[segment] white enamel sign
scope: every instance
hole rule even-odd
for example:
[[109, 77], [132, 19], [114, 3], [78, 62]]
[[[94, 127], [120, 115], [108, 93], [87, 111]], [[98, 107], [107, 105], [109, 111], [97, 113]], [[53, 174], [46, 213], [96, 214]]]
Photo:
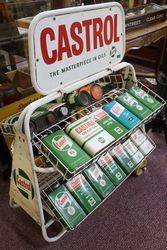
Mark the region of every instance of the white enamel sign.
[[33, 20], [30, 26], [29, 33], [29, 49], [31, 76], [34, 87], [40, 94], [46, 95], [52, 92], [63, 88], [71, 84], [119, 63], [123, 58], [125, 50], [125, 26], [124, 13], [122, 7], [117, 3], [105, 3], [107, 4], [102, 4], [63, 9], [44, 12], [37, 15]]

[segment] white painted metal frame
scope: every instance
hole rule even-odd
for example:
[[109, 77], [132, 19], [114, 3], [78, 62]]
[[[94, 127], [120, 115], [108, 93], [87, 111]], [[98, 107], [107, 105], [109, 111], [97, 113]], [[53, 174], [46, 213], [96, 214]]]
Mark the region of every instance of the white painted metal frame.
[[114, 67], [113, 69], [110, 68], [98, 73], [83, 80], [58, 92], [53, 93], [38, 100], [28, 105], [22, 112], [20, 116], [18, 121], [17, 128], [20, 133], [24, 130], [27, 139], [29, 150], [31, 160], [32, 170], [34, 174], [35, 183], [35, 187], [38, 204], [40, 216], [42, 233], [43, 236], [46, 241], [51, 242], [58, 240], [61, 237], [66, 233], [66, 229], [64, 229], [59, 233], [61, 234], [54, 236], [56, 237], [49, 237], [47, 233], [47, 229], [53, 222], [53, 221], [48, 224], [45, 223], [45, 220], [41, 197], [38, 180], [36, 171], [37, 172], [44, 173], [50, 173], [55, 171], [55, 168], [53, 167], [45, 169], [37, 167], [34, 160], [33, 150], [31, 140], [30, 128], [29, 127], [30, 118], [33, 112], [39, 107], [58, 98], [62, 96], [63, 93], [67, 93], [75, 90], [83, 86], [99, 79], [117, 71], [123, 69], [125, 69], [128, 74], [129, 70], [132, 72], [133, 82], [137, 82], [136, 76], [134, 68], [131, 64], [124, 62], [122, 62]]
[[[116, 65], [103, 70], [80, 81], [75, 82], [75, 80], [73, 85], [68, 85], [64, 88], [58, 89], [52, 93], [43, 92], [44, 95], [48, 94], [48, 95], [32, 103], [25, 108], [21, 114], [18, 121], [17, 126], [17, 130], [21, 133], [23, 133], [23, 129], [27, 140], [32, 169], [34, 175], [35, 185], [35, 191], [38, 204], [39, 211], [40, 217], [40, 223], [42, 231], [42, 234], [45, 240], [49, 242], [54, 242], [61, 238], [68, 230], [64, 229], [57, 235], [53, 237], [49, 237], [47, 231], [48, 227], [51, 226], [55, 219], [52, 219], [46, 223], [45, 220], [42, 202], [41, 197], [39, 184], [37, 174], [40, 173], [45, 173], [47, 174], [55, 172], [55, 168], [51, 167], [46, 169], [37, 167], [35, 163], [33, 152], [32, 143], [32, 139], [31, 137], [29, 124], [32, 113], [39, 107], [56, 99], [60, 97], [65, 93], [68, 93], [73, 91], [101, 78], [106, 76], [119, 70], [125, 69], [125, 77], [131, 70], [133, 82], [137, 82], [136, 76], [134, 68], [130, 63], [123, 62]], [[102, 5], [101, 4], [97, 5], [85, 6], [74, 8], [70, 8], [50, 11], [37, 15], [32, 22], [30, 26], [29, 35], [29, 53], [30, 51], [29, 57], [31, 63], [35, 58], [33, 52], [32, 54], [33, 48], [33, 31], [36, 24], [41, 18], [53, 15], [53, 16], [58, 15], [90, 10], [96, 9], [104, 7], [105, 8], [109, 8], [113, 6], [121, 6], [117, 3], [107, 3]], [[34, 64], [30, 64], [32, 82], [36, 90], [41, 93], [41, 90], [37, 86], [35, 82], [35, 71]], [[15, 208], [15, 204], [10, 204], [13, 205]], [[124, 45], [124, 51], [125, 49], [125, 43]], [[122, 55], [121, 61], [124, 55]]]

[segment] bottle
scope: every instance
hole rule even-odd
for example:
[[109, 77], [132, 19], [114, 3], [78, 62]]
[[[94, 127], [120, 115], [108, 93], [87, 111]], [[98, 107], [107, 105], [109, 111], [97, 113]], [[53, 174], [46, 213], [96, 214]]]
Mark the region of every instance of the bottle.
[[71, 107], [75, 107], [79, 106], [77, 107], [89, 106], [91, 103], [92, 102], [90, 94], [86, 92], [83, 91], [78, 93], [76, 92], [74, 92], [66, 95], [65, 100], [67, 102], [67, 106]]
[[101, 100], [103, 97], [103, 93], [104, 95], [103, 90], [103, 88], [98, 84], [93, 84], [90, 88], [90, 92], [93, 99], [97, 101]]
[[103, 95], [103, 90], [101, 86], [99, 84], [95, 83], [96, 84], [90, 84], [80, 89], [79, 90], [80, 94], [82, 92], [86, 93], [85, 92], [89, 94], [89, 96], [90, 94], [93, 100], [98, 101], [102, 99]]
[[64, 103], [59, 104], [57, 103], [50, 103], [46, 104], [38, 108], [37, 111], [45, 111], [49, 113], [46, 116], [47, 121], [51, 124], [52, 124], [59, 121], [60, 120], [68, 116], [69, 112], [69, 110], [65, 105]]
[[31, 115], [30, 121], [30, 125], [29, 123], [30, 128], [30, 132], [31, 134], [36, 133], [38, 133], [44, 130], [48, 127], [49, 127], [50, 124], [54, 123], [55, 119], [53, 114], [50, 112], [42, 110], [41, 111], [37, 110]]

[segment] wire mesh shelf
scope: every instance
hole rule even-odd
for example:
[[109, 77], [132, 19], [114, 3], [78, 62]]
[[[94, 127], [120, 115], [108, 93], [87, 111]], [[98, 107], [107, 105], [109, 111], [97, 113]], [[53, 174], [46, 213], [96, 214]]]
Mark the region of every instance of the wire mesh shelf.
[[[95, 110], [101, 108], [105, 105], [109, 103], [120, 95], [127, 91], [126, 86], [126, 84], [121, 75], [116, 75], [112, 76], [108, 76], [107, 79], [105, 78], [97, 81], [110, 81], [110, 83], [113, 83], [113, 76], [114, 78], [114, 82], [116, 78], [118, 82], [115, 82], [115, 88], [109, 92], [105, 94], [101, 100], [93, 103], [90, 106], [82, 108], [81, 110], [77, 111], [70, 115], [66, 118], [53, 125], [41, 132], [37, 134], [34, 133], [32, 137], [32, 145], [38, 149], [41, 154], [45, 156], [48, 162], [54, 166], [56, 172], [57, 169], [66, 180], [77, 174], [94, 162], [97, 162], [100, 156], [106, 154], [108, 150], [110, 150], [115, 146], [120, 143], [126, 140], [136, 129], [140, 127], [144, 124], [152, 120], [163, 108], [165, 104], [164, 100], [152, 91], [139, 82], [137, 83], [140, 88], [144, 89], [147, 93], [151, 95], [159, 101], [162, 105], [144, 119], [142, 120], [140, 124], [135, 127], [131, 129], [121, 137], [111, 143], [106, 147], [99, 153], [93, 157], [87, 162], [82, 165], [76, 170], [72, 172], [68, 169], [62, 161], [55, 156], [52, 152], [42, 141], [44, 137], [52, 133], [52, 131], [56, 131], [57, 129], [61, 129], [65, 130], [65, 129], [70, 123], [79, 119]], [[61, 165], [67, 171], [63, 172], [59, 169]]]

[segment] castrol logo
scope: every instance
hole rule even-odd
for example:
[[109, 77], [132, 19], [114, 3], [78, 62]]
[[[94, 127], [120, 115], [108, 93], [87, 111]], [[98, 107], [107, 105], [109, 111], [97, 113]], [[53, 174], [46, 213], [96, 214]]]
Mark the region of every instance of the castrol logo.
[[97, 73], [120, 62], [124, 56], [125, 48], [125, 21], [123, 7], [117, 3], [107, 3], [105, 4], [78, 7], [69, 9], [54, 10], [41, 13], [32, 21], [29, 31], [29, 37], [31, 65], [31, 73], [33, 80], [33, 85], [38, 92], [42, 94], [46, 94], [50, 93], [54, 90], [58, 90], [64, 86], [70, 85], [89, 76]]
[[[59, 24], [56, 32], [52, 27], [47, 27], [42, 30], [40, 34], [40, 44], [43, 61], [47, 64], [52, 64], [58, 61], [63, 61], [64, 55], [68, 58], [81, 55], [85, 51], [89, 51], [97, 49], [98, 47], [102, 47], [106, 45], [110, 45], [111, 43], [115, 43], [119, 42], [120, 38], [117, 28], [118, 20], [118, 14], [111, 15], [107, 15], [104, 19], [98, 17], [91, 19], [86, 19], [80, 22], [76, 21], [72, 23], [68, 29], [66, 24]], [[93, 31], [93, 42], [91, 42], [90, 35]], [[53, 46], [48, 46], [49, 42]], [[82, 38], [84, 35], [85, 39]]]

